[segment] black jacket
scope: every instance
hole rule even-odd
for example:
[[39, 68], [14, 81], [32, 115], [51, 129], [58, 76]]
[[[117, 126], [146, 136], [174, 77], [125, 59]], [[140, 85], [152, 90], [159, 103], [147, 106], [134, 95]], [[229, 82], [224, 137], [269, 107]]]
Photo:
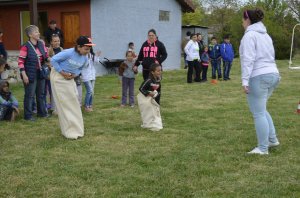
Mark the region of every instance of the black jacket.
[[143, 69], [145, 70], [149, 70], [150, 66], [157, 61], [160, 65], [161, 65], [163, 61], [167, 58], [167, 54], [168, 55], [165, 47], [163, 43], [158, 40], [156, 40], [152, 45], [148, 40], [144, 42], [140, 50], [137, 61], [136, 61], [135, 65], [138, 66], [140, 65], [140, 60], [142, 63]]
[[7, 59], [7, 53], [4, 46], [2, 42], [0, 42], [0, 56], [1, 54], [6, 61]]
[[147, 97], [149, 94], [151, 92], [155, 90], [153, 85], [157, 85], [159, 86], [157, 90], [158, 94], [158, 95], [155, 99], [155, 100], [159, 105], [160, 103], [161, 86], [161, 85], [160, 81], [159, 81], [152, 79], [148, 78], [150, 79], [145, 80], [141, 85], [139, 89], [142, 94]]
[[49, 27], [44, 33], [45, 39], [46, 40], [48, 44], [50, 44], [52, 35], [55, 34], [59, 36], [60, 38], [60, 43], [61, 47], [63, 47], [64, 41], [63, 33], [59, 28], [55, 28], [55, 30], [53, 30]]

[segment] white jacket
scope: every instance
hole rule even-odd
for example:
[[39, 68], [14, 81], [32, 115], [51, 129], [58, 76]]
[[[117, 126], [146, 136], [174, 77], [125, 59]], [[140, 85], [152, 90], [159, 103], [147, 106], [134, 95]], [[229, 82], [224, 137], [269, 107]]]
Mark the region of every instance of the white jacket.
[[97, 79], [96, 78], [96, 74], [95, 65], [93, 65], [97, 62], [99, 62], [99, 57], [94, 56], [94, 60], [93, 62], [92, 58], [87, 55], [88, 59], [88, 65], [82, 69], [81, 74], [82, 81], [85, 82], [93, 80]]
[[199, 50], [199, 46], [197, 42], [192, 40], [190, 40], [186, 45], [184, 49], [185, 52], [187, 56], [186, 59], [188, 61], [200, 60]]
[[247, 28], [241, 42], [239, 49], [241, 65], [242, 77], [242, 86], [248, 86], [250, 78], [260, 75], [264, 74], [273, 73], [279, 73], [275, 61], [275, 52], [272, 39], [267, 33], [266, 28], [262, 22], [257, 22], [247, 27]]

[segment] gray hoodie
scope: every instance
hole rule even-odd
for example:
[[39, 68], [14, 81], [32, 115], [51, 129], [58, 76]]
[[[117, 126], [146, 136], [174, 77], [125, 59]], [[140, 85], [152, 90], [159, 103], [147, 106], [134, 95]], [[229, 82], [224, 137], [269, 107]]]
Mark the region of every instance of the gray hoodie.
[[240, 56], [242, 75], [242, 86], [248, 86], [249, 80], [251, 78], [259, 75], [271, 73], [279, 73], [275, 61], [275, 52], [273, 44], [271, 37], [267, 33], [266, 28], [262, 22], [257, 22], [247, 27], [247, 28], [241, 42], [239, 50]]

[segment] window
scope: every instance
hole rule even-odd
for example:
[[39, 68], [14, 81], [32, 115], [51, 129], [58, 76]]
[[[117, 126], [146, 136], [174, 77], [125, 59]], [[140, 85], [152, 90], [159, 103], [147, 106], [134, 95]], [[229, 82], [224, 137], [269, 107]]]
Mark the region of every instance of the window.
[[167, 11], [159, 10], [159, 21], [169, 21], [170, 19], [170, 11]]

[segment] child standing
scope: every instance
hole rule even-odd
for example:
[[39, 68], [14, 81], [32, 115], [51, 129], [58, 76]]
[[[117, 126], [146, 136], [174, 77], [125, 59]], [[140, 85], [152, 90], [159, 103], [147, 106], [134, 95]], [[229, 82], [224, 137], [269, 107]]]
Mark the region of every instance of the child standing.
[[234, 58], [234, 53], [232, 45], [230, 42], [230, 39], [228, 35], [224, 37], [224, 43], [221, 44], [220, 48], [221, 54], [223, 61], [223, 78], [226, 82], [226, 80], [230, 80], [230, 77], [229, 77], [232, 64], [232, 62]]
[[[64, 48], [60, 47], [60, 39], [58, 35], [56, 34], [55, 34], [51, 36], [50, 46], [48, 50], [48, 55], [50, 58], [62, 51], [63, 49]], [[47, 105], [48, 109], [50, 109], [52, 110], [52, 114], [57, 114], [55, 110], [55, 105], [51, 88], [50, 77], [50, 75], [48, 79], [46, 79], [46, 93], [48, 90], [48, 93], [50, 97], [50, 104]], [[50, 71], [52, 67], [50, 63], [49, 62]]]
[[202, 78], [201, 82], [206, 82], [207, 80], [207, 72], [209, 64], [209, 62], [208, 47], [206, 46], [204, 47], [204, 51], [201, 55], [201, 57], [202, 63], [201, 61], [202, 67]]
[[82, 82], [84, 83], [86, 90], [85, 100], [84, 104], [85, 110], [86, 112], [90, 112], [93, 111], [92, 105], [93, 103], [94, 90], [96, 77], [96, 71], [94, 63], [98, 61], [99, 61], [100, 52], [97, 52], [97, 54], [95, 54], [92, 47], [91, 48], [90, 53], [87, 55], [88, 59], [88, 63], [87, 67], [83, 67], [81, 74]]
[[9, 90], [9, 84], [7, 81], [4, 81], [0, 82], [0, 121], [3, 120], [5, 120], [14, 121], [16, 116], [19, 114], [18, 106], [18, 102], [16, 99]]
[[123, 107], [126, 105], [127, 101], [127, 94], [129, 90], [129, 105], [132, 107], [134, 107], [134, 88], [135, 76], [136, 72], [133, 71], [133, 67], [135, 62], [134, 59], [134, 52], [132, 51], [127, 51], [126, 54], [126, 60], [122, 63], [121, 64], [119, 68], [119, 75], [122, 76], [122, 94], [121, 107]]
[[156, 63], [153, 63], [150, 68], [149, 78], [143, 82], [139, 88], [140, 92], [137, 97], [142, 119], [142, 123], [143, 123], [140, 127], [149, 129], [153, 131], [158, 131], [163, 128], [162, 123], [162, 121], [160, 111], [160, 100], [159, 102], [160, 97], [158, 97], [160, 94], [160, 89], [161, 85], [160, 83], [162, 70], [160, 65]]
[[218, 74], [218, 79], [222, 79], [221, 68], [221, 59], [220, 46], [218, 45], [216, 37], [212, 37], [211, 40], [211, 44], [209, 46], [209, 57], [211, 62], [212, 68], [212, 79], [216, 79], [216, 70]]

